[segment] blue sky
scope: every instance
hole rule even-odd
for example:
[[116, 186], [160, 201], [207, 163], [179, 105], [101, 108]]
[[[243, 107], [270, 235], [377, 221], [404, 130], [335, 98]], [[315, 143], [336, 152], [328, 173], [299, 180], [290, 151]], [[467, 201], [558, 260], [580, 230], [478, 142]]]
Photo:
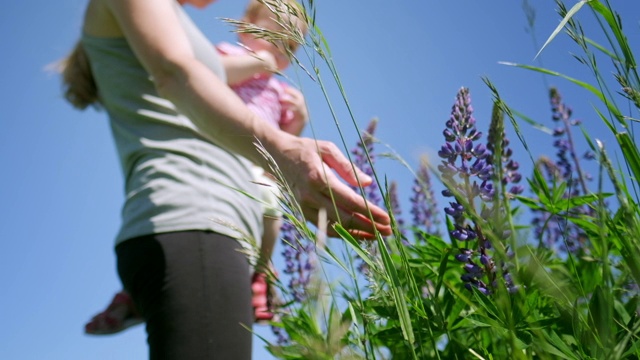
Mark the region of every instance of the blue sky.
[[[112, 337], [88, 337], [82, 333], [84, 321], [106, 305], [120, 285], [116, 274], [113, 247], [122, 199], [122, 180], [105, 114], [93, 110], [77, 112], [62, 100], [58, 76], [45, 71], [47, 65], [64, 56], [78, 38], [85, 0], [37, 2], [11, 1], [3, 5], [0, 22], [5, 54], [2, 59], [0, 157], [4, 169], [0, 182], [0, 282], [3, 287], [0, 304], [0, 359], [144, 359], [148, 353], [142, 326]], [[443, 142], [442, 131], [457, 90], [462, 86], [470, 87], [479, 129], [487, 130], [491, 108], [491, 94], [480, 78], [487, 77], [497, 86], [507, 104], [539, 122], [551, 126], [549, 106], [543, 78], [539, 74], [498, 64], [499, 60], [533, 64], [536, 51], [519, 0], [461, 1], [375, 0], [366, 1], [317, 0], [317, 22], [328, 41], [356, 121], [363, 128], [373, 116], [380, 119], [377, 136], [415, 168], [422, 153], [433, 156]], [[302, 71], [292, 69], [286, 73], [300, 83], [309, 103], [313, 133], [309, 127], [304, 135], [342, 142], [321, 91]], [[547, 78], [548, 83], [559, 87], [565, 101], [573, 107], [575, 117], [583, 120], [588, 133], [615, 148], [615, 143], [593, 112], [594, 97], [561, 79]], [[239, 18], [245, 1], [220, 0], [205, 10], [188, 9], [211, 41], [235, 41], [228, 25], [222, 24], [218, 17]], [[564, 34], [547, 47], [541, 58], [545, 66], [579, 79], [592, 80], [588, 70], [569, 55], [580, 52]], [[349, 150], [356, 142], [354, 126], [327, 69], [321, 66], [321, 73]], [[537, 12], [535, 34], [540, 45], [559, 23], [554, 0], [530, 0]], [[623, 16], [624, 28], [632, 46], [640, 42], [640, 2], [633, 0], [612, 0], [612, 4]], [[378, 172], [399, 183], [401, 198], [410, 198], [411, 173], [396, 161], [379, 160]], [[550, 137], [521, 123], [534, 158], [542, 154], [553, 156]], [[602, 41], [590, 12], [579, 13], [589, 37]], [[531, 162], [514, 135], [510, 138], [526, 175], [530, 174]], [[254, 344], [256, 359], [270, 359], [257, 338]], [[268, 328], [255, 328], [258, 333], [270, 337]], [[587, 149], [579, 135], [579, 148]]]

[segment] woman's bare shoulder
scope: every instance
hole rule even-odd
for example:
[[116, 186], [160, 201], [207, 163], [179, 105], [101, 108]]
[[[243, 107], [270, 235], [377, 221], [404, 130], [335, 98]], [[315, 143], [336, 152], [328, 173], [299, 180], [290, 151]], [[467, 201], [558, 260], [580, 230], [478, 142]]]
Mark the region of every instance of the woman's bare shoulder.
[[119, 37], [123, 36], [122, 31], [111, 11], [109, 5], [109, 0], [90, 0], [86, 10], [83, 26], [83, 32], [89, 35], [97, 37]]

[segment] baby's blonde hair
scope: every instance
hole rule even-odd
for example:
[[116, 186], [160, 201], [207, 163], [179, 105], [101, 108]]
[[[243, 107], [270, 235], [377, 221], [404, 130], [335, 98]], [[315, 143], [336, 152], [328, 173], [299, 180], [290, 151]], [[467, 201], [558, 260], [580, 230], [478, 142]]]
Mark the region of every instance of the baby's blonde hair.
[[[253, 23], [261, 18], [270, 18], [275, 16], [272, 12], [269, 7], [271, 7], [291, 16], [296, 16], [301, 17], [303, 13], [299, 2], [295, 0], [250, 0], [244, 12], [243, 21], [249, 23]], [[307, 26], [304, 18], [299, 18], [303, 33], [307, 31]]]

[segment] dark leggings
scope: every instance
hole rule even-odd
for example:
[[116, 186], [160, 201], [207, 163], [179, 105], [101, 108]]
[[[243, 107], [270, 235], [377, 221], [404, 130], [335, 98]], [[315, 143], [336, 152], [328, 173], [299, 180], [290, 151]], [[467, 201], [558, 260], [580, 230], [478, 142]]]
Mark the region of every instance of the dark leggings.
[[252, 334], [245, 326], [250, 328], [253, 322], [252, 316], [249, 267], [246, 258], [240, 251], [240, 245], [232, 238], [212, 232], [198, 231], [188, 231], [145, 236], [124, 241], [117, 246], [118, 272], [125, 289], [129, 292], [145, 320], [151, 360], [231, 359], [236, 360], [251, 359], [252, 343]]

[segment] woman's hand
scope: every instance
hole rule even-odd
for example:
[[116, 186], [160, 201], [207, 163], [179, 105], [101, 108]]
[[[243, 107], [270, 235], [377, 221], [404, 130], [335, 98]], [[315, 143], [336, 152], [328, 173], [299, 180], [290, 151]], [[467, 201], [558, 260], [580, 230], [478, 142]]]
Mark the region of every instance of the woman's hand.
[[[267, 149], [275, 160], [298, 201], [306, 219], [317, 224], [320, 208], [326, 209], [329, 223], [339, 223], [358, 239], [374, 239], [376, 230], [383, 235], [391, 235], [390, 219], [386, 211], [368, 202], [340, 179], [344, 179], [349, 185], [358, 186], [358, 181], [364, 187], [371, 183], [371, 178], [352, 165], [335, 144], [331, 142], [291, 136], [282, 132], [282, 138], [276, 145], [274, 149]], [[327, 230], [329, 236], [338, 235], [330, 226]]]

